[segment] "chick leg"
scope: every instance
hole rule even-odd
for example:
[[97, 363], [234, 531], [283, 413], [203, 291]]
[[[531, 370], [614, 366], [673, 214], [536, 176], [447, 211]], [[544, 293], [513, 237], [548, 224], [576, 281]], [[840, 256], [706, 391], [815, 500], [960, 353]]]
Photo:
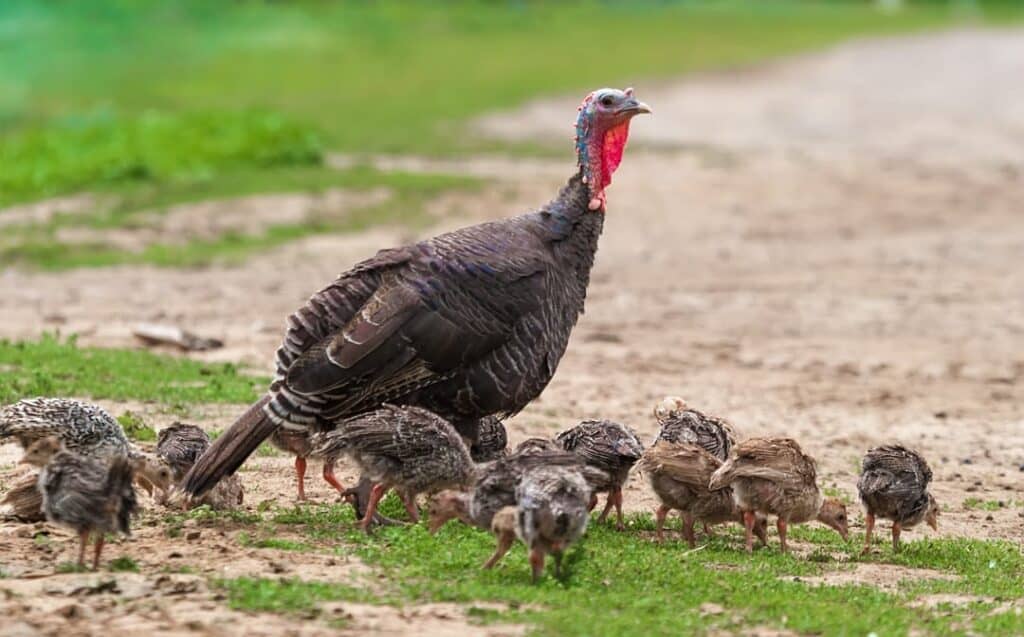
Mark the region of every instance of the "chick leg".
[[664, 538], [664, 534], [663, 532], [666, 519], [671, 508], [663, 504], [656, 509], [656, 541], [659, 543], [663, 542]]
[[86, 547], [89, 539], [89, 531], [79, 531], [80, 547], [78, 561], [78, 565], [80, 568], [84, 568]]
[[531, 565], [533, 583], [536, 583], [541, 577], [543, 573], [545, 554], [538, 546], [530, 550], [529, 561]]
[[93, 559], [92, 570], [98, 570], [98, 568], [103, 547], [105, 542], [105, 538], [103, 533], [97, 533], [97, 538], [95, 544], [94, 554]]
[[305, 501], [304, 481], [307, 465], [306, 457], [296, 456], [295, 463], [295, 467], [297, 482], [297, 499], [300, 501]]
[[559, 580], [562, 576], [562, 565], [563, 551], [554, 551], [553, 555], [555, 564], [555, 577]]
[[339, 492], [343, 492], [346, 490], [335, 475], [334, 470], [336, 462], [335, 458], [329, 458], [324, 461], [322, 473], [323, 479]]
[[603, 510], [598, 519], [599, 524], [604, 522], [613, 505], [614, 499], [613, 491], [609, 491], [606, 498], [606, 504]]
[[510, 532], [503, 532], [496, 535], [497, 543], [495, 551], [483, 565], [482, 569], [491, 569], [499, 562], [512, 546], [515, 540], [515, 534]]
[[365, 533], [369, 534], [370, 530], [370, 526], [373, 521], [377, 508], [379, 502], [383, 496], [388, 491], [389, 486], [383, 483], [378, 483], [373, 486], [371, 490], [370, 495], [365, 514], [360, 523], [360, 526]]
[[623, 511], [623, 499], [624, 501], [623, 493], [621, 488], [617, 488], [614, 492], [614, 502], [617, 518], [616, 529], [623, 532], [625, 529]]
[[598, 503], [598, 497], [597, 493], [592, 493], [590, 501], [588, 505], [588, 511], [592, 511]]
[[418, 523], [420, 518], [419, 511], [416, 504], [416, 500], [414, 494], [402, 494], [401, 499], [409, 516], [413, 523]]
[[709, 524], [707, 522], [703, 522], [702, 525], [704, 533], [708, 539], [713, 539], [714, 535]]
[[865, 519], [866, 532], [865, 533], [865, 542], [862, 554], [866, 554], [870, 552], [873, 531], [875, 523], [875, 516], [871, 513], [867, 513]]
[[690, 548], [695, 548], [695, 535], [694, 531], [695, 523], [695, 519], [692, 513], [688, 511], [684, 511], [682, 514], [683, 520], [683, 530], [684, 536]]
[[787, 526], [787, 522], [781, 518], [777, 518], [777, 528], [779, 535], [780, 540], [781, 550], [783, 554], [787, 553], [788, 549], [786, 538]]
[[900, 549], [900, 540], [901, 528], [899, 522], [894, 522], [892, 528], [892, 535], [893, 551], [897, 553]]
[[[342, 497], [351, 504], [355, 510], [357, 519], [362, 519], [365, 515], [367, 510], [370, 497], [374, 486], [371, 480], [367, 476], [362, 475], [356, 485], [347, 489], [342, 492]], [[402, 523], [383, 516], [378, 512], [374, 512], [373, 517], [373, 523], [380, 525], [398, 525]]]
[[755, 513], [752, 511], [743, 511], [743, 520], [745, 529], [746, 549], [748, 554], [753, 552], [753, 530], [755, 522]]

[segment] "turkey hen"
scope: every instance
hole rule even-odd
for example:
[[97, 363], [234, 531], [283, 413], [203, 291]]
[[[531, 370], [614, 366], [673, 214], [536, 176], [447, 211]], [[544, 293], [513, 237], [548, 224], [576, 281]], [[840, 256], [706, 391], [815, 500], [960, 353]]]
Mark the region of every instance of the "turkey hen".
[[[551, 379], [566, 348], [571, 331], [582, 312], [591, 270], [604, 221], [605, 191], [622, 157], [632, 117], [651, 110], [635, 98], [632, 90], [601, 89], [588, 95], [580, 106], [576, 127], [577, 171], [551, 202], [537, 211], [508, 219], [478, 224], [407, 246], [385, 250], [358, 264], [316, 294], [288, 319], [288, 328], [276, 358], [276, 375], [266, 395], [249, 408], [209, 449], [184, 479], [182, 488], [192, 496], [200, 495], [238, 468], [258, 445], [280, 428], [301, 431], [336, 428], [338, 422], [388, 403], [424, 407], [451, 422], [471, 443], [477, 440], [476, 428], [481, 417], [514, 415], [539, 395]], [[369, 494], [359, 492], [357, 508], [362, 514]]]

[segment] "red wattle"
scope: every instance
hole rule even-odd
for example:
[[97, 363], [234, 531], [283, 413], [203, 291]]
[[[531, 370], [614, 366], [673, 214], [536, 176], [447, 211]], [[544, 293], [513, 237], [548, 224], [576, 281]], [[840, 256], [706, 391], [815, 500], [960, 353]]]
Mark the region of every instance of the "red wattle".
[[605, 132], [602, 147], [602, 169], [598, 188], [601, 192], [611, 183], [612, 175], [621, 162], [629, 133], [629, 120], [609, 129]]

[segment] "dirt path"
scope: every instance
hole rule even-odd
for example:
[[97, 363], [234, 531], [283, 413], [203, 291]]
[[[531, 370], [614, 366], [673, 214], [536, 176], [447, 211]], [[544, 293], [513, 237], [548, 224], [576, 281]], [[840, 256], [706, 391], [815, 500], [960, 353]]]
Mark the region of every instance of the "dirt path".
[[[649, 409], [664, 394], [679, 394], [703, 409], [729, 417], [748, 435], [774, 433], [796, 436], [818, 457], [826, 485], [854, 494], [857, 460], [868, 446], [897, 439], [923, 450], [936, 472], [935, 493], [944, 506], [940, 534], [1021, 539], [1024, 524], [1024, 267], [1024, 31], [968, 32], [852, 44], [821, 54], [759, 68], [637, 88], [657, 116], [635, 122], [632, 145], [609, 193], [609, 215], [586, 310], [554, 381], [539, 401], [509, 423], [514, 439], [555, 432], [585, 417], [620, 418], [649, 437], [654, 431]], [[182, 271], [132, 267], [53, 274], [4, 273], [0, 280], [0, 337], [25, 337], [56, 328], [83, 333], [82, 343], [131, 345], [130, 326], [139, 321], [170, 320], [229, 344], [211, 356], [268, 367], [286, 315], [343, 268], [381, 247], [410, 238], [397, 229], [380, 229], [358, 236], [312, 238], [252, 260], [243, 267]], [[492, 190], [438, 201], [439, 229], [516, 213], [546, 200], [571, 171], [570, 162], [490, 160], [462, 164], [500, 179]], [[550, 139], [565, 136], [578, 95], [483, 118], [477, 125], [489, 134]], [[261, 470], [251, 502], [291, 496], [286, 458], [260, 458]], [[632, 509], [650, 509], [654, 499], [640, 478], [633, 478], [625, 499]], [[968, 497], [1007, 504], [993, 512], [966, 507]], [[435, 162], [392, 158], [392, 166], [438, 168]], [[231, 410], [212, 410], [210, 426], [226, 425]], [[311, 495], [326, 498], [328, 491], [312, 480]]]

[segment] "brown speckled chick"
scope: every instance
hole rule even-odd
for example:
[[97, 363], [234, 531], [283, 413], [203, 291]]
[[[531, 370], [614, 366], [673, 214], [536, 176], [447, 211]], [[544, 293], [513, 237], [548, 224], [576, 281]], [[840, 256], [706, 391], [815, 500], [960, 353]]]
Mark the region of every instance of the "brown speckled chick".
[[[194, 425], [177, 422], [159, 431], [156, 450], [156, 456], [170, 468], [175, 482], [179, 482], [211, 444], [211, 439], [205, 431]], [[243, 501], [243, 491], [239, 474], [234, 474], [224, 478], [211, 490], [199, 498], [188, 500], [191, 506], [207, 505], [216, 510], [228, 510], [237, 508]]]
[[434, 413], [422, 408], [385, 405], [379, 409], [340, 422], [336, 430], [317, 436], [314, 452], [329, 457], [338, 457], [343, 454], [349, 454], [374, 483], [361, 527], [368, 532], [380, 499], [392, 486], [402, 494], [406, 507], [414, 521], [418, 520], [414, 497], [419, 493], [439, 491], [446, 488], [470, 486], [475, 479], [474, 464], [464, 440], [450, 423]]
[[[564, 466], [574, 468], [586, 477], [589, 473], [595, 481], [607, 481], [607, 476], [601, 472], [586, 467], [580, 457], [553, 445], [546, 450], [531, 446], [489, 463], [477, 465], [477, 477], [471, 489], [467, 491], [449, 489], [439, 492], [431, 499], [428, 512], [429, 532], [434, 534], [450, 520], [456, 518], [469, 525], [492, 532], [499, 542], [495, 552], [482, 568], [490, 568], [496, 564], [511, 546], [515, 537], [514, 523], [510, 526], [507, 509], [514, 509], [517, 502], [516, 490], [525, 475], [530, 471], [539, 467]], [[499, 513], [504, 510], [506, 515], [502, 520], [496, 521]]]
[[561, 564], [564, 551], [582, 536], [587, 526], [591, 489], [578, 468], [571, 466], [542, 466], [527, 471], [516, 490], [517, 505], [516, 534], [527, 545], [534, 582], [538, 580], [542, 574], [547, 553], [555, 557], [555, 576], [561, 576]]
[[[661, 440], [645, 451], [641, 466], [658, 498], [662, 503], [656, 513], [656, 538], [660, 543], [663, 539], [663, 530], [666, 517], [673, 508], [682, 512], [684, 536], [692, 549], [695, 545], [694, 524], [700, 520], [705, 526], [730, 522], [744, 523], [743, 514], [734, 500], [732, 489], [728, 486], [713, 491], [708, 487], [712, 474], [724, 463], [698, 445], [684, 443], [678, 444]], [[759, 514], [753, 530], [763, 544], [767, 543], [767, 519]]]
[[606, 505], [599, 518], [598, 522], [604, 522], [612, 506], [616, 508], [618, 530], [624, 530], [622, 507], [623, 502], [622, 489], [634, 464], [640, 459], [643, 453], [643, 445], [634, 431], [625, 425], [607, 420], [588, 420], [559, 434], [555, 440], [567, 451], [575, 453], [589, 466], [596, 468], [608, 474], [609, 479], [601, 484], [593, 484], [595, 500], [590, 503], [592, 508], [596, 502], [596, 493], [608, 492]]
[[80, 541], [78, 564], [83, 567], [86, 547], [90, 534], [95, 534], [95, 549], [92, 566], [94, 570], [98, 567], [106, 533], [130, 534], [130, 519], [138, 509], [133, 485], [134, 471], [131, 461], [125, 456], [114, 456], [109, 463], [67, 451], [57, 437], [48, 437], [31, 443], [21, 462], [41, 468], [37, 484], [43, 498], [43, 511], [50, 522], [71, 528], [78, 533]]
[[737, 443], [737, 436], [734, 426], [724, 419], [706, 414], [695, 409], [678, 397], [666, 397], [655, 406], [654, 415], [659, 427], [659, 432], [655, 442], [664, 440], [673, 443], [685, 443], [699, 445], [715, 457], [723, 461], [728, 458], [732, 448]]
[[813, 458], [804, 453], [796, 441], [788, 438], [751, 438], [737, 445], [731, 458], [712, 474], [709, 486], [712, 490], [731, 485], [737, 505], [744, 513], [744, 521], [747, 531], [747, 551], [752, 552], [753, 530], [756, 513], [776, 516], [782, 552], [787, 552], [786, 533], [788, 524], [804, 522], [815, 519], [835, 529], [845, 540], [848, 536], [848, 522], [845, 504], [836, 499], [823, 497], [817, 485], [816, 466]]
[[923, 521], [936, 530], [939, 510], [937, 503], [927, 489], [932, 478], [932, 472], [921, 454], [900, 445], [888, 445], [874, 448], [868, 451], [862, 462], [862, 471], [858, 483], [859, 496], [866, 510], [866, 530], [864, 552], [870, 551], [872, 535], [876, 517], [892, 520], [892, 539], [894, 551], [898, 551], [901, 530], [911, 528]]

